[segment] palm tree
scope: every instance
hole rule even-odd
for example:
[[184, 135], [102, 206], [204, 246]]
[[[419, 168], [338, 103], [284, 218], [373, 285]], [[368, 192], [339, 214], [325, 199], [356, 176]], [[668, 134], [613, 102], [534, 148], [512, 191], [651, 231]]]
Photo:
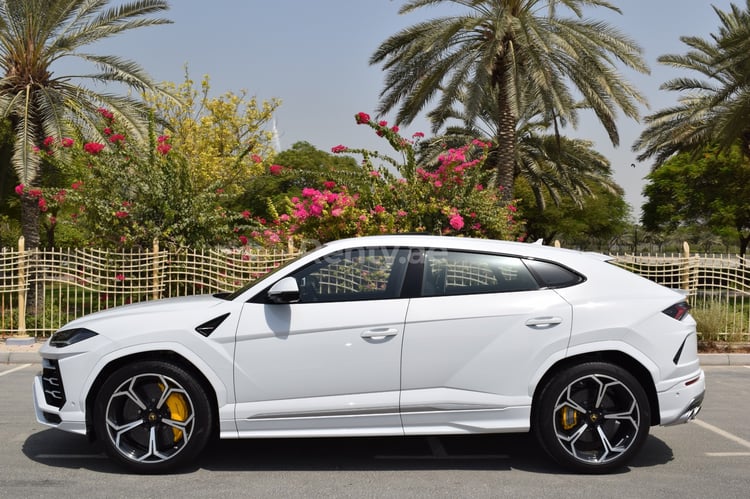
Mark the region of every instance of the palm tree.
[[[583, 8], [601, 7], [621, 12], [606, 0], [408, 0], [399, 13], [408, 13], [425, 6], [453, 4], [468, 8], [468, 13], [431, 19], [406, 28], [384, 41], [369, 60], [371, 64], [382, 63], [387, 73], [379, 113], [386, 113], [400, 104], [396, 122], [408, 124], [440, 93], [435, 109], [431, 114], [434, 132], [444, 125], [450, 110], [464, 91], [463, 107], [470, 118], [481, 113], [484, 89], [490, 88], [497, 97], [498, 111], [492, 121], [496, 153], [488, 166], [496, 168], [498, 185], [503, 187], [506, 199], [512, 198], [514, 174], [516, 167], [517, 125], [527, 106], [538, 107], [550, 118], [556, 132], [563, 126], [577, 124], [580, 107], [575, 94], [580, 94], [585, 107], [592, 110], [607, 132], [612, 144], [620, 145], [615, 113], [619, 107], [627, 116], [638, 119], [637, 104], [646, 102], [637, 90], [624, 80], [615, 67], [616, 61], [639, 72], [648, 72], [640, 47], [607, 23], [583, 19]], [[567, 8], [574, 17], [558, 16], [558, 6]]]
[[634, 151], [642, 150], [638, 159], [643, 160], [654, 157], [656, 166], [660, 165], [674, 154], [680, 152], [701, 152], [704, 147], [714, 144], [726, 152], [734, 143], [740, 143], [744, 155], [750, 159], [750, 43], [750, 0], [746, 0], [745, 11], [732, 4], [730, 11], [725, 12], [713, 7], [720, 20], [718, 34], [712, 34], [710, 40], [697, 37], [682, 37], [681, 41], [691, 48], [685, 55], [663, 55], [658, 60], [663, 64], [700, 73], [705, 79], [683, 77], [669, 80], [660, 88], [683, 93], [678, 104], [646, 117], [647, 126], [633, 146]]
[[[0, 82], [0, 116], [10, 120], [15, 132], [14, 153], [11, 162], [20, 183], [27, 187], [22, 197], [22, 231], [28, 248], [39, 246], [39, 211], [36, 198], [28, 195], [28, 187], [41, 185], [39, 155], [32, 152], [47, 137], [62, 138], [77, 128], [86, 136], [94, 130], [94, 116], [97, 109], [106, 108], [116, 116], [121, 125], [129, 128], [132, 133], [139, 132], [147, 121], [146, 107], [131, 97], [99, 92], [83, 86], [83, 82], [118, 83], [139, 91], [148, 90], [159, 91], [157, 87], [138, 64], [116, 56], [98, 55], [84, 51], [85, 47], [117, 34], [136, 28], [169, 23], [166, 19], [147, 17], [168, 8], [165, 0], [140, 0], [108, 8], [108, 0], [0, 0], [0, 67], [2, 71]], [[89, 75], [55, 75], [52, 65], [67, 57], [75, 57], [94, 65], [97, 69]]]
[[[544, 210], [546, 202], [545, 191], [555, 204], [559, 205], [565, 196], [580, 208], [584, 205], [585, 198], [595, 196], [591, 186], [596, 186], [616, 196], [622, 190], [613, 180], [609, 161], [601, 154], [595, 150], [591, 141], [570, 138], [551, 132], [552, 125], [542, 114], [542, 110], [529, 105], [519, 118], [515, 135], [517, 140], [515, 166], [513, 177], [514, 181], [520, 177], [524, 179], [532, 192], [538, 209]], [[485, 89], [481, 106], [477, 115], [471, 116], [465, 112], [467, 106], [453, 107], [443, 111], [445, 117], [453, 121], [463, 122], [463, 126], [447, 126], [445, 134], [423, 144], [419, 157], [420, 162], [428, 164], [433, 163], [446, 147], [460, 147], [477, 138], [486, 141], [493, 135], [493, 119], [498, 113], [499, 106], [497, 96], [491, 89]], [[457, 103], [464, 103], [465, 93], [457, 96]], [[487, 159], [491, 161], [491, 156], [498, 153], [496, 148]], [[427, 116], [434, 116], [434, 111]]]

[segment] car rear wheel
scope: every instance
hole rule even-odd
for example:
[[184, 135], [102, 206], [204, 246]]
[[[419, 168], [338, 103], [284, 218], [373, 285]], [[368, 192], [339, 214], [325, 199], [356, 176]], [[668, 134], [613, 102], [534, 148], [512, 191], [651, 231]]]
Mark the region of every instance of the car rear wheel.
[[190, 374], [180, 367], [170, 363], [159, 361], [141, 361], [123, 367], [116, 371], [104, 382], [95, 399], [94, 412], [94, 424], [96, 433], [102, 440], [109, 456], [132, 470], [142, 473], [158, 473], [172, 470], [183, 465], [196, 456], [205, 446], [211, 433], [213, 418], [209, 400], [204, 389]]
[[590, 473], [604, 473], [623, 466], [640, 448], [647, 437], [650, 425], [650, 408], [644, 389], [632, 375], [618, 366], [597, 362], [583, 364], [566, 369], [551, 378], [540, 394], [534, 416], [534, 431], [543, 448], [560, 464], [575, 471]]

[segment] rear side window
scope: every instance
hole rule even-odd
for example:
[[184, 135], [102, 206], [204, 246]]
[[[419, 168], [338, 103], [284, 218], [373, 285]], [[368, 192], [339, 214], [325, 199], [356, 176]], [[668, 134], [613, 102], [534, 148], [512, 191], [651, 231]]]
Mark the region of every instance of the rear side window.
[[582, 276], [566, 268], [554, 263], [536, 260], [524, 260], [525, 264], [529, 267], [542, 286], [548, 288], [559, 288], [571, 286], [581, 283], [585, 280]]
[[426, 250], [425, 256], [421, 296], [437, 296], [524, 291], [534, 290], [540, 288], [527, 268], [519, 258], [499, 255], [454, 251], [435, 250]]

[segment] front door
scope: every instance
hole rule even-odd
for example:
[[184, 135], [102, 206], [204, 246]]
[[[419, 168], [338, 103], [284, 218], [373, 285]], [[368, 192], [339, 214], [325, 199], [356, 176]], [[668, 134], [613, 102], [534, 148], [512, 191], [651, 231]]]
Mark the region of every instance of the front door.
[[347, 251], [327, 257], [293, 273], [300, 289], [300, 299], [297, 303], [275, 304], [254, 299], [244, 305], [237, 331], [235, 361], [236, 420], [240, 436], [344, 435], [355, 430], [358, 434], [403, 434], [399, 413], [400, 363], [401, 347], [408, 300], [399, 298], [407, 261], [404, 250], [388, 248], [368, 248]]

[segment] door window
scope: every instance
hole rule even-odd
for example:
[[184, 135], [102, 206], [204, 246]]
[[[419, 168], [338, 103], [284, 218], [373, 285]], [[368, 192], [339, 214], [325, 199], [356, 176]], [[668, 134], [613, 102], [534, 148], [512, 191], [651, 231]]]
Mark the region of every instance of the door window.
[[438, 250], [428, 250], [425, 255], [424, 272], [422, 282], [422, 296], [438, 296], [537, 290], [539, 286], [521, 259], [507, 256], [465, 252]]
[[292, 276], [296, 278], [300, 291], [300, 303], [350, 301], [397, 298], [400, 294], [406, 269], [408, 250], [395, 248], [359, 248], [329, 255], [297, 272]]

